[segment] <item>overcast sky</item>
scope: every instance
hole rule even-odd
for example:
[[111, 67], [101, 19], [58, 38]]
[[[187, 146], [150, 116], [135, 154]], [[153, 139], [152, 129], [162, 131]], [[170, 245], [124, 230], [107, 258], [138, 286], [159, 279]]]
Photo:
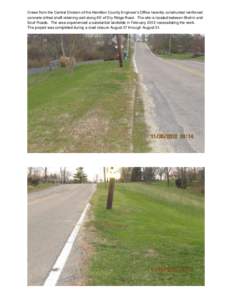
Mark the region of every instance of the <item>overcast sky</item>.
[[[96, 175], [98, 180], [102, 179], [103, 181], [104, 176], [103, 171], [103, 167], [95, 166], [85, 166], [84, 168], [84, 172], [86, 173], [89, 180], [96, 180]], [[60, 167], [48, 167], [48, 173], [60, 173]], [[120, 176], [120, 168], [116, 167], [118, 168], [114, 168], [114, 170], [112, 174], [117, 178], [121, 177]], [[66, 167], [67, 172], [68, 171], [73, 175], [79, 166], [75, 166], [77, 167]]]
[[[87, 166], [89, 167], [84, 167], [84, 171], [87, 175], [89, 180], [95, 180], [96, 178], [96, 174], [98, 177], [98, 179], [103, 179], [103, 167], [93, 166]], [[60, 167], [48, 167], [48, 172], [51, 173], [59, 173], [60, 171]], [[76, 168], [80, 167], [78, 166], [74, 167], [66, 167], [67, 171], [68, 171], [73, 175], [75, 172]]]

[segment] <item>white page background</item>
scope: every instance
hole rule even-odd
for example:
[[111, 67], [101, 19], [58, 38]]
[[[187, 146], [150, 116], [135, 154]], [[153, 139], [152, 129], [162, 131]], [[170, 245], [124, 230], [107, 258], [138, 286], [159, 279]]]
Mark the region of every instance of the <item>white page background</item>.
[[[232, 184], [231, 149], [232, 98], [231, 93], [232, 84], [231, 51], [231, 31], [229, 1], [221, 1], [216, 5], [210, 2], [197, 1], [148, 1], [136, 2], [122, 1], [80, 1], [28, 1], [20, 2], [7, 1], [1, 4], [1, 42], [0, 46], [1, 56], [1, 153], [1, 203], [0, 216], [1, 224], [0, 265], [1, 299], [8, 299], [91, 299], [106, 299], [131, 298], [138, 299], [151, 297], [155, 299], [203, 299], [207, 297], [211, 299], [231, 299], [231, 283], [232, 257], [231, 237], [232, 201], [231, 188]], [[27, 112], [26, 35], [26, 9], [123, 9], [196, 9], [204, 9], [205, 14], [205, 27], [200, 31], [206, 35], [206, 86], [205, 90], [206, 132], [206, 154], [27, 154]], [[58, 287], [54, 288], [34, 287], [27, 287], [27, 205], [26, 170], [27, 166], [73, 166], [84, 165], [145, 166], [206, 166], [206, 229], [205, 233], [206, 241], [206, 287]], [[181, 31], [176, 32], [186, 33], [182, 27]]]

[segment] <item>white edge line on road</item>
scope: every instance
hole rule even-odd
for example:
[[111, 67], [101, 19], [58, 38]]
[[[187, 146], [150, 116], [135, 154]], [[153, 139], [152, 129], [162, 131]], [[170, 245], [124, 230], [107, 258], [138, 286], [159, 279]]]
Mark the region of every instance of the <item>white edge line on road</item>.
[[136, 42], [135, 44], [133, 56], [133, 62], [135, 74], [136, 72], [138, 75], [138, 71], [135, 58], [136, 48]]
[[67, 240], [60, 254], [52, 268], [47, 278], [44, 283], [44, 286], [55, 286], [58, 281], [67, 260], [72, 249], [72, 247], [75, 241], [80, 229], [86, 214], [90, 206], [90, 205], [88, 202], [78, 221], [70, 235]]
[[163, 59], [157, 55], [155, 55], [147, 44], [146, 42], [145, 44], [146, 48], [149, 50], [150, 54], [154, 56], [155, 58], [160, 60], [163, 61], [165, 60]]

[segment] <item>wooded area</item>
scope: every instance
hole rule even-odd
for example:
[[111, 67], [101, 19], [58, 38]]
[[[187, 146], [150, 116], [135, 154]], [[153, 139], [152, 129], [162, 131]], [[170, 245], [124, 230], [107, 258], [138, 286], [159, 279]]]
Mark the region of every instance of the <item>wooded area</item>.
[[[112, 34], [91, 34], [45, 34], [41, 35], [29, 34], [28, 37], [28, 68], [37, 67], [48, 66], [49, 64], [53, 64], [55, 60], [58, 60], [61, 66], [67, 66], [65, 65], [73, 66], [76, 62], [101, 59], [104, 60], [112, 60], [117, 58], [117, 51], [113, 44], [112, 38], [115, 36]], [[122, 35], [124, 36], [123, 41], [125, 43], [127, 39], [127, 35]]]
[[204, 168], [188, 168], [182, 167], [178, 168], [158, 167], [147, 167], [143, 168], [139, 167], [135, 167], [133, 168], [121, 168], [120, 182], [145, 182], [149, 183], [159, 181], [166, 181], [168, 186], [170, 185], [170, 182], [175, 183], [176, 187], [185, 189], [190, 186], [197, 188], [204, 194], [204, 181], [205, 173]]
[[190, 34], [156, 34], [152, 35], [149, 35], [143, 39], [147, 39], [147, 41], [151, 49], [154, 53], [161, 54], [184, 53], [192, 53], [192, 56], [195, 57], [204, 55], [205, 48], [204, 45], [205, 43], [204, 36], [199, 34], [192, 35]]
[[29, 167], [28, 170], [27, 177], [28, 185], [36, 186], [37, 185], [43, 183], [61, 184], [74, 183], [85, 183], [89, 180], [85, 172], [83, 167], [78, 167], [73, 175], [66, 167], [60, 167], [60, 168], [59, 172], [49, 172], [49, 171], [47, 167]]

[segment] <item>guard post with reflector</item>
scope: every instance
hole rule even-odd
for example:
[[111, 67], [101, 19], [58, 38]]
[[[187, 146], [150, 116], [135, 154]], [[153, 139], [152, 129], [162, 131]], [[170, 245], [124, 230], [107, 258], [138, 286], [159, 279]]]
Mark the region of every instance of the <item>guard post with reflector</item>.
[[115, 186], [115, 182], [114, 169], [112, 166], [110, 169], [110, 176], [108, 188], [108, 194], [107, 198], [106, 209], [112, 209], [113, 203], [114, 192]]

